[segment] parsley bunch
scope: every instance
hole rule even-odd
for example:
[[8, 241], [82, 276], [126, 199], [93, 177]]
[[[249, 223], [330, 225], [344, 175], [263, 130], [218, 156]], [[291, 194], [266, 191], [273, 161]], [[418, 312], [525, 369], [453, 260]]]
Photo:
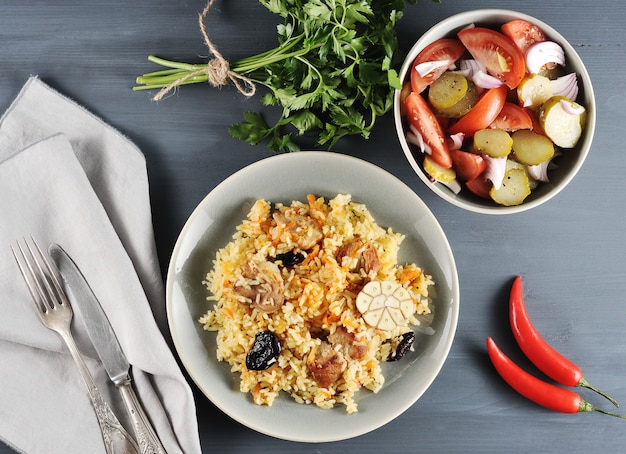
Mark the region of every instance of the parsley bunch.
[[[356, 134], [368, 138], [377, 118], [391, 110], [394, 89], [402, 87], [394, 66], [398, 63], [397, 50], [396, 22], [401, 18], [406, 1], [415, 5], [419, 0], [259, 0], [265, 7], [284, 18], [284, 22], [278, 26], [278, 46], [271, 50], [230, 64], [231, 71], [269, 89], [260, 100], [265, 105], [282, 107], [282, 114], [273, 126], [269, 126], [258, 112], [245, 112], [243, 121], [230, 127], [229, 131], [232, 136], [255, 145], [268, 138], [268, 147], [274, 151], [296, 151], [300, 149], [293, 136], [313, 136], [318, 145], [330, 148], [343, 136]], [[196, 72], [203, 66], [174, 62], [152, 56], [148, 59], [171, 69], [148, 74], [137, 78], [138, 89], [162, 88], [192, 72]], [[184, 84], [206, 82], [209, 76], [204, 73], [185, 79]]]

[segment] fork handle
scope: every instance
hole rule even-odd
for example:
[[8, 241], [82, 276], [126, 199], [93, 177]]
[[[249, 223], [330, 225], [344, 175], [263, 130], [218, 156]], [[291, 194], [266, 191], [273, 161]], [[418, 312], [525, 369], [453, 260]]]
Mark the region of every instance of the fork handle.
[[137, 444], [121, 424], [111, 409], [98, 389], [89, 370], [86, 365], [72, 336], [66, 333], [59, 333], [65, 342], [85, 383], [101, 429], [106, 451], [109, 454], [138, 454], [139, 452]]
[[130, 376], [120, 383], [117, 387], [122, 397], [132, 421], [135, 434], [141, 454], [167, 454], [154, 430], [133, 389]]

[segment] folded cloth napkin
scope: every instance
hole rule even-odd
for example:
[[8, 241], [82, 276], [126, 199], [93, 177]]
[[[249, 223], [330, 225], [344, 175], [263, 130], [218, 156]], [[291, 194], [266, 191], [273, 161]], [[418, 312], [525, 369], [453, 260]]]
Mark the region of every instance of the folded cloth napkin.
[[[82, 379], [65, 346], [57, 335], [43, 326], [36, 313], [9, 247], [16, 240], [32, 235], [45, 250], [51, 241], [60, 244], [73, 258], [91, 285], [109, 319], [132, 367], [135, 390], [168, 453], [200, 453], [200, 447], [193, 395], [159, 327], [165, 329], [165, 310], [163, 286], [154, 241], [145, 160], [138, 148], [117, 131], [71, 100], [56, 92], [36, 77], [31, 77], [0, 121], [0, 410], [0, 439], [18, 451], [30, 453], [105, 453], [101, 434]], [[120, 396], [108, 377], [85, 333], [79, 314], [76, 310], [73, 329], [78, 344], [100, 390], [124, 426], [132, 433], [132, 427]]]

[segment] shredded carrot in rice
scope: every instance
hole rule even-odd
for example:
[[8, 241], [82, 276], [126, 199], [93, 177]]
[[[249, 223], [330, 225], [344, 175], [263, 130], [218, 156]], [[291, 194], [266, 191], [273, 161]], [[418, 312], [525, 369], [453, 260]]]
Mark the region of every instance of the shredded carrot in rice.
[[229, 308], [227, 307], [223, 307], [222, 309], [225, 314], [231, 319], [234, 319], [234, 315], [233, 311]]
[[335, 322], [341, 318], [340, 314], [337, 314], [326, 311], [324, 314], [323, 319], [323, 324], [328, 326], [332, 323]]
[[320, 248], [319, 244], [316, 244], [311, 252], [307, 254], [306, 258], [305, 259], [302, 263], [303, 266], [309, 264], [313, 259], [319, 255], [320, 249]]
[[415, 269], [409, 268], [404, 268], [402, 271], [398, 280], [404, 286], [408, 285], [416, 279], [420, 277], [421, 273], [420, 271]]
[[349, 328], [355, 329], [359, 327], [359, 324], [353, 320], [345, 319], [343, 320], [342, 321], [342, 325]]

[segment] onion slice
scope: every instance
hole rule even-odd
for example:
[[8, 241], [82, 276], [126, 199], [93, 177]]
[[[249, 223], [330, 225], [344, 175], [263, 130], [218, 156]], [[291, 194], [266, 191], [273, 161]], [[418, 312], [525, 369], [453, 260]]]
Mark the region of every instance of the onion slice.
[[492, 182], [494, 188], [497, 190], [501, 187], [504, 176], [506, 172], [507, 157], [496, 158], [486, 155], [482, 155], [487, 164], [487, 166], [484, 173], [484, 177]]
[[465, 59], [459, 61], [459, 67], [461, 72], [468, 78], [473, 78], [474, 74], [480, 71], [486, 72], [486, 67], [477, 61], [473, 59]]
[[451, 67], [455, 63], [449, 59], [445, 59], [443, 60], [429, 61], [421, 63], [415, 66], [415, 69], [420, 76], [424, 77], [434, 71], [443, 67]]
[[472, 80], [476, 86], [481, 88], [488, 89], [497, 88], [503, 85], [503, 82], [497, 78], [487, 73], [482, 71], [477, 71], [472, 78]]
[[584, 113], [586, 109], [582, 106], [574, 102], [567, 100], [563, 100], [563, 98], [560, 102], [561, 106], [565, 112], [571, 115], [580, 115]]
[[528, 165], [527, 170], [528, 176], [537, 181], [544, 182], [549, 182], [548, 173], [548, 167], [550, 160], [548, 160], [536, 165]]
[[562, 155], [561, 151], [557, 151], [552, 157], [541, 163], [537, 165], [530, 165], [526, 166], [529, 177], [537, 181], [544, 182], [549, 182], [548, 171], [553, 169], [557, 167], [553, 162], [554, 158]]
[[464, 141], [465, 135], [462, 133], [459, 133], [455, 134], [449, 135], [449, 150], [460, 150], [462, 147]]
[[405, 136], [408, 143], [415, 145], [419, 148], [421, 152], [429, 155], [433, 152], [431, 148], [423, 139], [423, 137], [419, 131], [412, 125], [410, 125], [409, 130]]
[[473, 59], [467, 59], [459, 61], [459, 68], [458, 72], [467, 78], [472, 80], [477, 87], [486, 89], [496, 88], [504, 84], [499, 79], [487, 73], [485, 66], [479, 62]]
[[457, 179], [455, 179], [449, 182], [438, 182], [445, 186], [449, 189], [455, 194], [459, 194], [460, 190], [461, 191], [462, 187], [460, 183]]
[[540, 72], [543, 67], [548, 64], [553, 63], [563, 66], [565, 65], [565, 54], [563, 48], [558, 44], [552, 41], [544, 41], [533, 44], [527, 51], [526, 56], [526, 66], [528, 71], [535, 74]]
[[551, 81], [553, 95], [563, 96], [573, 101], [577, 98], [579, 89], [578, 84], [577, 73], [569, 73]]

